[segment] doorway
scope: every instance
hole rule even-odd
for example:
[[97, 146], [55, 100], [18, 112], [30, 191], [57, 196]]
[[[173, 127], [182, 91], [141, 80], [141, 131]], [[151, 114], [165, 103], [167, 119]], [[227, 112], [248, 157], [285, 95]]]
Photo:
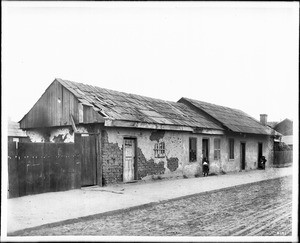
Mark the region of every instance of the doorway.
[[125, 138], [124, 141], [123, 163], [123, 182], [128, 182], [132, 181], [136, 179], [136, 159], [135, 161], [136, 155], [136, 140], [132, 138]]
[[202, 157], [203, 159], [206, 158], [209, 160], [209, 139], [202, 139]]
[[246, 160], [245, 162], [246, 154], [246, 143], [242, 142], [241, 145], [241, 169], [244, 170], [245, 170]]
[[259, 161], [262, 155], [263, 145], [262, 143], [258, 143], [258, 153], [257, 164], [259, 168]]

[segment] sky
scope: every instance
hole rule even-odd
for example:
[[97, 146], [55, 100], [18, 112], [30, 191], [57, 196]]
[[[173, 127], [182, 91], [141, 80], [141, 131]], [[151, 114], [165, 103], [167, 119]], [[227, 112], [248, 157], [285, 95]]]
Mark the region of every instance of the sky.
[[172, 101], [177, 101], [182, 97], [186, 97], [242, 110], [258, 120], [260, 114], [268, 114], [268, 121], [280, 121], [286, 118], [294, 120], [298, 119], [299, 39], [299, 2], [254, 2], [250, 3], [244, 2], [231, 3], [227, 2], [126, 2], [2, 2], [2, 106], [3, 114], [18, 122], [31, 108], [55, 78], [60, 78], [124, 92]]

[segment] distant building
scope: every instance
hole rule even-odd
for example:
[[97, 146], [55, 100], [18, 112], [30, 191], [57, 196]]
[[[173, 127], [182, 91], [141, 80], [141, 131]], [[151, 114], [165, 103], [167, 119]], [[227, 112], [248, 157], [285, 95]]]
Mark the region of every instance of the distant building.
[[20, 127], [20, 126], [18, 122], [11, 121], [9, 118], [8, 123], [8, 142], [30, 142], [30, 140], [28, 136], [27, 136], [25, 131], [21, 130]]
[[270, 127], [283, 135], [281, 139], [281, 142], [283, 142], [292, 148], [293, 146], [293, 121], [287, 118], [280, 122], [271, 122], [267, 124], [270, 126]]

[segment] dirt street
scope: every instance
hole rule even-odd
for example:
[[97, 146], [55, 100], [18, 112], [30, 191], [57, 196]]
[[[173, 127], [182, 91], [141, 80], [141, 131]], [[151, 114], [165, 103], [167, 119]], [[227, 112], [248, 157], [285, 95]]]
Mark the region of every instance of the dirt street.
[[52, 227], [46, 226], [39, 227], [33, 230], [24, 230], [21, 235], [32, 236], [72, 235], [121, 236], [253, 236], [290, 236], [292, 227], [292, 176], [255, 183], [192, 196], [182, 199], [174, 200], [141, 209], [133, 210], [110, 216], [104, 216], [90, 220]]

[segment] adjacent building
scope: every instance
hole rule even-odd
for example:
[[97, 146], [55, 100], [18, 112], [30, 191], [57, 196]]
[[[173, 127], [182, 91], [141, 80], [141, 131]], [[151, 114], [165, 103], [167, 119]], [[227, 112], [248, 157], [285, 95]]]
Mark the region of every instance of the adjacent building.
[[291, 148], [293, 148], [293, 121], [287, 118], [282, 121], [276, 124], [273, 128], [275, 130], [283, 135], [281, 141], [288, 145]]
[[280, 122], [268, 122], [268, 126], [270, 127], [281, 134], [282, 134], [281, 141], [283, 143], [287, 145], [291, 150], [293, 147], [293, 121], [287, 118]]
[[28, 136], [26, 134], [21, 128], [20, 130], [20, 124], [9, 119], [8, 122], [8, 142], [30, 142], [30, 140]]

